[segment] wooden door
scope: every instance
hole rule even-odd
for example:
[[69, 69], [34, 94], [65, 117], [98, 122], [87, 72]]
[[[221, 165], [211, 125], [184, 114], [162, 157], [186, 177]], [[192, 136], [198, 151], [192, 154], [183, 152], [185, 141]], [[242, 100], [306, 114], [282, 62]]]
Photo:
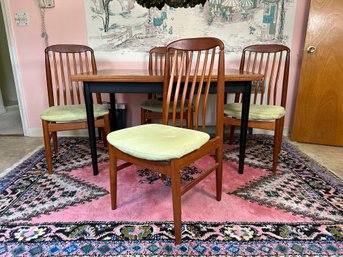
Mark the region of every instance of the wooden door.
[[303, 55], [301, 71], [297, 97], [293, 129], [291, 139], [295, 141], [329, 145], [343, 146], [343, 0], [311, 0], [307, 31]]

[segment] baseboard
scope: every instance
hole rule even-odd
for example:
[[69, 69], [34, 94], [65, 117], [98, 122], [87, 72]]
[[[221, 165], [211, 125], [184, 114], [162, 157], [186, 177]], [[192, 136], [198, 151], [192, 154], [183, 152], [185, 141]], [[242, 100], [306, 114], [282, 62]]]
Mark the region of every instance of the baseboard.
[[[253, 129], [253, 134], [259, 134], [274, 135], [274, 132], [269, 130], [257, 129]], [[283, 136], [285, 137], [289, 137], [290, 135], [290, 129], [288, 128], [284, 128], [283, 132]]]
[[[59, 132], [58, 134], [62, 136], [75, 136], [84, 137], [88, 136], [88, 131], [85, 129], [81, 130], [79, 130], [69, 131]], [[26, 136], [37, 137], [43, 137], [43, 133], [42, 128], [31, 128], [33, 129], [29, 129], [29, 135]], [[261, 134], [272, 135], [274, 134], [273, 131], [264, 130], [260, 129], [254, 129], [253, 132], [253, 134]], [[211, 134], [209, 135], [214, 135], [215, 133], [215, 126], [208, 126], [207, 129], [207, 133]], [[290, 136], [290, 129], [288, 128], [284, 128], [283, 132], [283, 136], [288, 137]]]
[[[81, 129], [83, 130], [76, 130], [68, 131], [58, 132], [59, 137], [60, 136], [73, 137], [87, 137], [88, 135], [88, 131], [85, 129]], [[32, 128], [30, 129], [29, 130], [29, 135], [26, 136], [35, 137], [43, 137], [43, 132], [42, 128]]]
[[14, 110], [19, 110], [19, 106], [17, 105], [6, 105], [6, 109], [9, 111]]
[[[253, 134], [261, 134], [270, 135], [274, 135], [274, 132], [269, 130], [257, 129], [253, 129]], [[214, 135], [215, 133], [215, 126], [209, 126], [206, 128], [207, 132], [207, 133], [211, 134], [209, 135]], [[285, 137], [289, 137], [290, 135], [291, 129], [285, 127], [283, 131], [283, 136]], [[229, 133], [228, 126], [226, 128], [226, 134], [228, 134]], [[236, 133], [239, 133], [239, 127], [235, 129]]]

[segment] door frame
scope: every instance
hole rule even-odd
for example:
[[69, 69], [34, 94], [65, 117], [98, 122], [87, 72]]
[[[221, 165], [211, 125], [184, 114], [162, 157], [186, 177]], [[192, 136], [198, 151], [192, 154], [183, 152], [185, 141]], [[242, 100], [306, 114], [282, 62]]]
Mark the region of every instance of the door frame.
[[17, 52], [15, 47], [15, 43], [13, 30], [11, 25], [11, 21], [9, 3], [10, 0], [0, 0], [4, 22], [5, 29], [8, 46], [14, 81], [17, 97], [20, 115], [24, 136], [31, 136], [29, 131], [27, 115], [27, 110], [23, 107], [27, 105], [25, 105], [25, 101], [23, 95], [21, 75], [19, 67]]

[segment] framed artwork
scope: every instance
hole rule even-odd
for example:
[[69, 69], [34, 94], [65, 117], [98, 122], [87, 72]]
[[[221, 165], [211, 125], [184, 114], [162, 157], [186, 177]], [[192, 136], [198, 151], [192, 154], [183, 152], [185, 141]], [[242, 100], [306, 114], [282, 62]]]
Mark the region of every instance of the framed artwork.
[[[165, 5], [166, 1], [103, 0], [86, 0], [86, 11], [88, 35], [88, 44], [94, 49], [99, 60], [135, 60], [146, 59], [149, 49], [155, 46], [162, 46], [180, 38], [204, 36], [212, 36], [220, 38], [225, 44], [225, 53], [233, 58], [240, 57], [241, 50], [245, 45], [264, 43], [280, 43], [290, 46], [293, 32], [296, 5], [295, 0], [213, 0], [203, 1], [199, 4], [193, 1], [186, 1], [194, 6], [182, 7], [175, 3], [184, 1], [172, 1], [174, 6]], [[148, 4], [157, 7], [146, 8]]]

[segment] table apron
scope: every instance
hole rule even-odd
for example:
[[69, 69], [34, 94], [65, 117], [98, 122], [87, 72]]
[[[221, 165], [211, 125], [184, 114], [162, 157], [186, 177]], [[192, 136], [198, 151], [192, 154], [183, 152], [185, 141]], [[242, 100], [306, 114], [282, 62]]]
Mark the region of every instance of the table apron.
[[[154, 83], [148, 82], [83, 82], [90, 92], [95, 93], [163, 93], [163, 83], [158, 82]], [[225, 82], [225, 92], [228, 93], [245, 92], [251, 88], [249, 88], [251, 81], [241, 81], [237, 82]], [[215, 82], [210, 89], [210, 93], [212, 94], [216, 93]]]

